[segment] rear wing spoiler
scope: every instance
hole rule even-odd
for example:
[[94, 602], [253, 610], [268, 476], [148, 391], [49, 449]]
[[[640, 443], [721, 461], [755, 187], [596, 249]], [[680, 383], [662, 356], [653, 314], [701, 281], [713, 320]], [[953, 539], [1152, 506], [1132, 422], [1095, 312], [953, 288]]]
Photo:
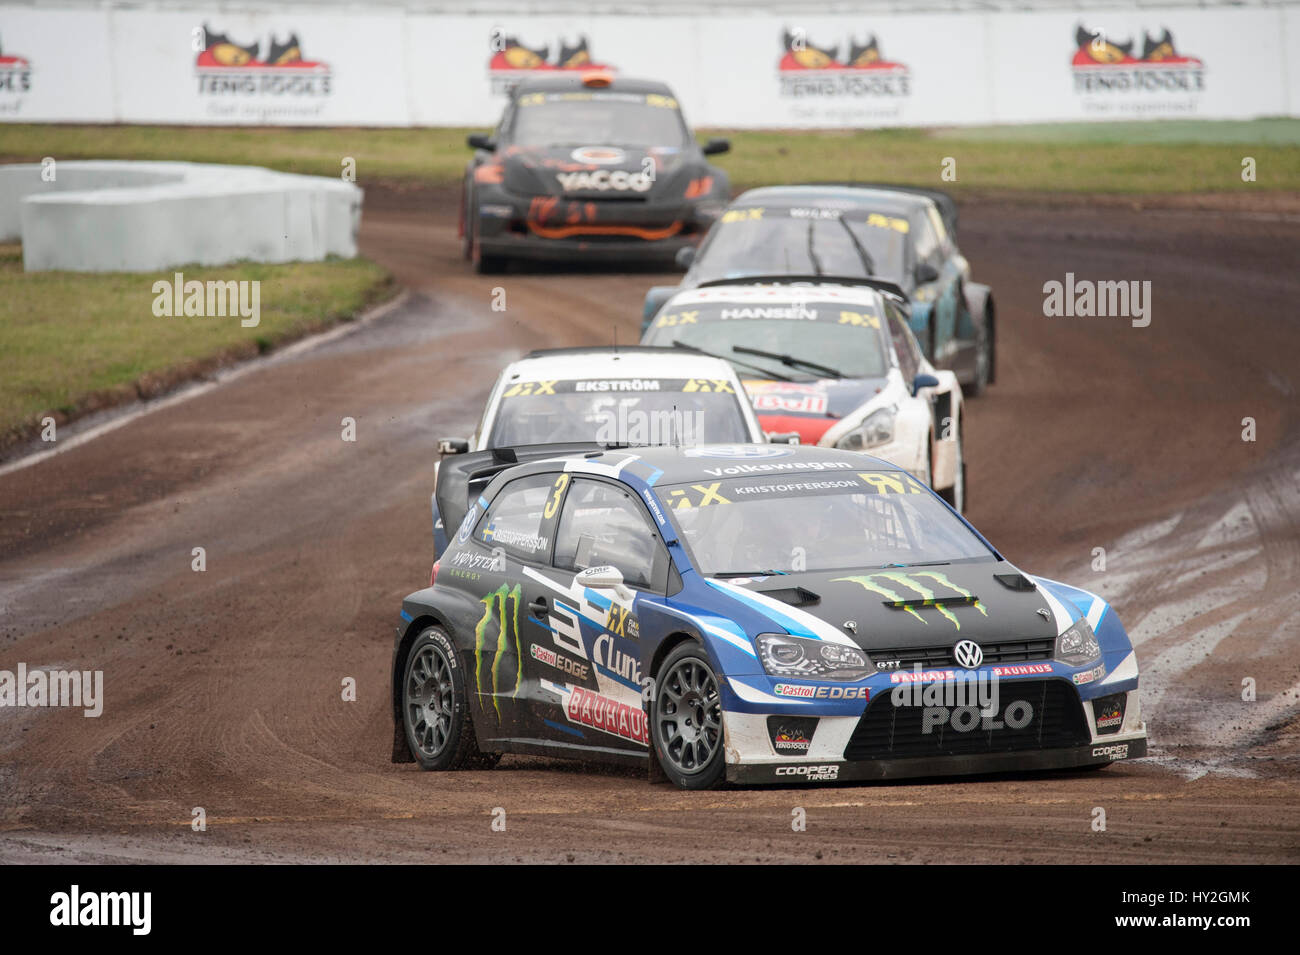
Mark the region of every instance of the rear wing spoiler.
[[436, 495], [439, 512], [450, 541], [453, 537], [471, 506], [497, 475], [519, 465], [551, 458], [603, 452], [609, 448], [601, 444], [587, 442], [563, 444], [544, 444], [499, 448], [445, 457], [439, 467]]
[[853, 187], [885, 190], [920, 196], [931, 199], [936, 205], [950, 235], [955, 241], [958, 219], [957, 206], [951, 195], [942, 190], [925, 187], [878, 182], [852, 181], [802, 183], [802, 185]]

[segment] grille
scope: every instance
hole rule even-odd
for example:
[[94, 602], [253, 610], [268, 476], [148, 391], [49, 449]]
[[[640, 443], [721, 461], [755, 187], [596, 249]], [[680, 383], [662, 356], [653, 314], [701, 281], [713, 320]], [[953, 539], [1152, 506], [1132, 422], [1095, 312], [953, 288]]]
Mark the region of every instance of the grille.
[[[1050, 660], [1054, 652], [1055, 642], [1054, 638], [993, 642], [978, 642], [983, 652], [984, 664], [1003, 663], [1015, 663]], [[899, 668], [907, 669], [919, 663], [923, 667], [948, 667], [956, 663], [952, 655], [955, 643], [936, 646], [881, 649], [869, 648], [868, 653], [874, 662], [899, 660]]]
[[[888, 692], [874, 699], [856, 727], [843, 756], [848, 760], [855, 760], [996, 753], [1080, 745], [1091, 740], [1076, 690], [1062, 680], [1006, 681], [999, 685], [999, 713], [995, 719], [1005, 724], [998, 728], [984, 728], [978, 713], [960, 713], [973, 727], [963, 732], [955, 729], [950, 718], [957, 710], [939, 710], [922, 706], [895, 706]], [[1032, 706], [1032, 716], [1018, 729], [1007, 724], [1008, 709], [1019, 700]], [[1012, 713], [1013, 717], [1024, 715], [1022, 709]]]

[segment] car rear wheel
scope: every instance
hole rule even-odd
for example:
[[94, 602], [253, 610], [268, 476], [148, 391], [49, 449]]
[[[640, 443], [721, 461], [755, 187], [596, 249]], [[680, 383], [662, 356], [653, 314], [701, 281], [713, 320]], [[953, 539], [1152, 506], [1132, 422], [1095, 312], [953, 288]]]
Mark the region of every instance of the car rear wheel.
[[499, 758], [498, 754], [482, 754], [477, 747], [470, 713], [465, 675], [450, 637], [440, 627], [429, 627], [418, 636], [408, 655], [403, 672], [401, 707], [408, 748], [424, 770], [447, 770], [490, 767]]
[[986, 391], [991, 380], [993, 356], [993, 337], [990, 327], [991, 316], [985, 310], [984, 319], [976, 328], [974, 367], [972, 378], [966, 388], [966, 393], [973, 397], [981, 395]]
[[713, 788], [722, 782], [725, 773], [724, 754], [724, 734], [718, 681], [703, 649], [697, 642], [687, 642], [672, 650], [660, 670], [652, 705], [651, 735], [656, 757], [668, 778], [680, 788], [694, 790]]

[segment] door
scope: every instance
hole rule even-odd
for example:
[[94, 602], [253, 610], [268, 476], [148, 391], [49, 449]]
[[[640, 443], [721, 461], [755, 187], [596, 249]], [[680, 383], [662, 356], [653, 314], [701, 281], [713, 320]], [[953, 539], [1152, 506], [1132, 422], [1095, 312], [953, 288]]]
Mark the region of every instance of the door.
[[534, 704], [537, 688], [529, 683], [527, 603], [529, 574], [549, 565], [563, 488], [553, 473], [526, 476], [510, 482], [499, 491], [471, 532], [472, 543], [488, 557], [462, 567], [454, 564], [441, 572], [469, 577], [463, 583], [471, 593], [480, 594], [466, 667], [473, 699], [470, 710], [482, 739], [523, 739], [537, 736], [538, 724]]
[[[663, 594], [668, 571], [668, 555], [643, 506], [632, 491], [618, 482], [576, 476], [566, 490], [556, 534], [552, 566], [543, 573], [530, 573], [525, 589], [533, 632], [547, 634], [538, 647], [527, 648], [535, 659], [542, 695], [554, 700], [547, 723], [548, 739], [567, 744], [630, 753], [646, 753], [648, 730], [642, 706], [643, 689], [637, 602], [643, 592]], [[578, 577], [585, 569], [608, 565], [617, 566], [625, 581], [625, 590], [587, 588]]]

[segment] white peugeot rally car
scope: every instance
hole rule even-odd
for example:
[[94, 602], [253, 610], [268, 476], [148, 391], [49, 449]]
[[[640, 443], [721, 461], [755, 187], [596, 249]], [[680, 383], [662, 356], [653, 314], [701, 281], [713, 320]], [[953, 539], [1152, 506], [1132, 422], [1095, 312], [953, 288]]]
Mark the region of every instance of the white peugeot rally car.
[[877, 280], [760, 278], [712, 282], [676, 294], [659, 310], [642, 339], [643, 345], [666, 346], [727, 359], [741, 373], [762, 425], [769, 433], [797, 432], [801, 443], [868, 453], [903, 468], [931, 486], [960, 513], [965, 507], [966, 482], [962, 440], [963, 396], [955, 373], [938, 370], [926, 359], [909, 326], [907, 297], [893, 284]]
[[[584, 347], [535, 351], [507, 366], [499, 376], [473, 435], [467, 439], [445, 438], [438, 443], [441, 457], [497, 448], [596, 442], [608, 446], [627, 446], [764, 443], [768, 440], [733, 367], [726, 361], [673, 348], [619, 347]], [[441, 554], [448, 544], [436, 494], [437, 470], [431, 503], [436, 554]], [[794, 435], [775, 435], [776, 440], [791, 439]]]

